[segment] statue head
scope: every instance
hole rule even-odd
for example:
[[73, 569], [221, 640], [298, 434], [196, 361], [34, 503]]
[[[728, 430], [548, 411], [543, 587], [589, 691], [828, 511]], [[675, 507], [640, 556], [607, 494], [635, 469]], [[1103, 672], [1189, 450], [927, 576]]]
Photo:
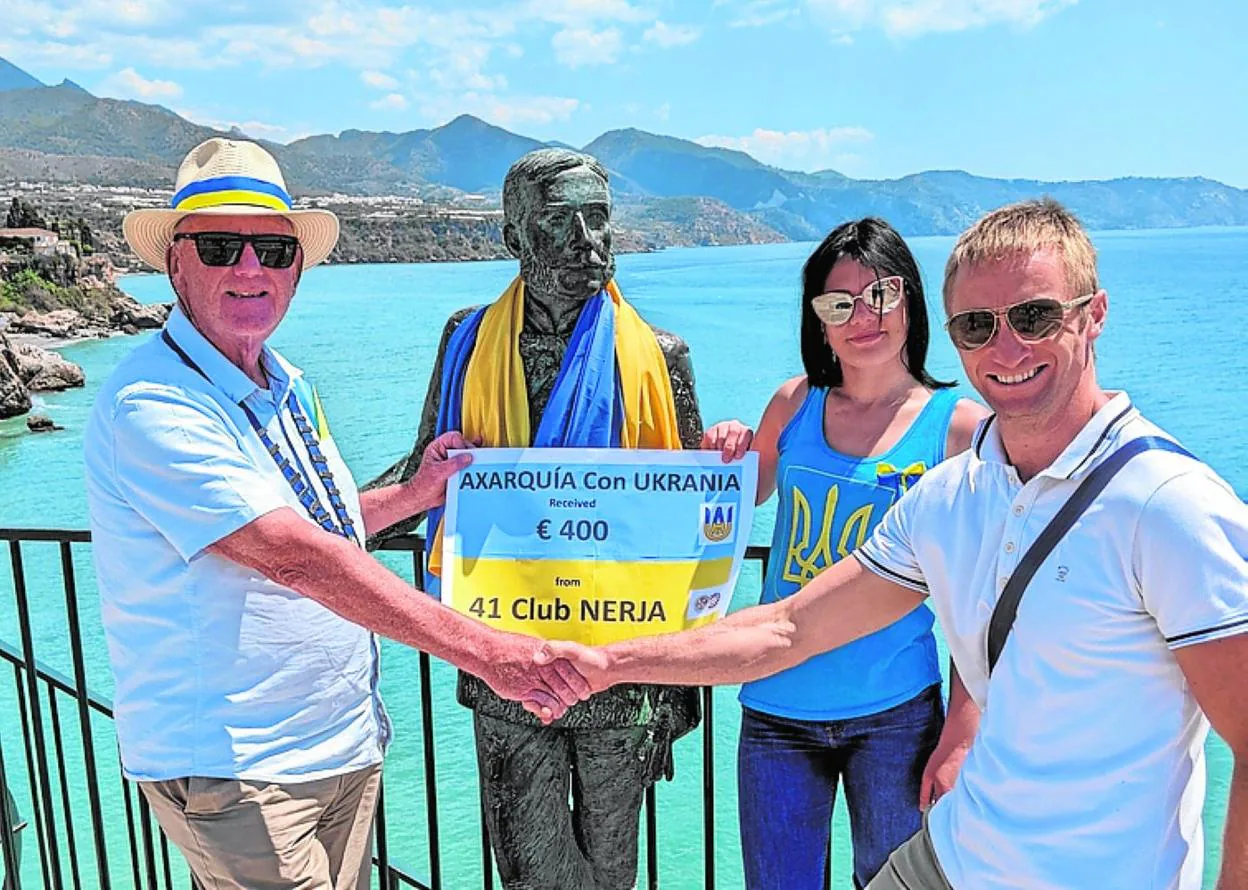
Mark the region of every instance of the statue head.
[[528, 296], [553, 308], [557, 305], [577, 307], [599, 291], [614, 277], [615, 263], [611, 248], [610, 201], [607, 172], [599, 161], [588, 155], [557, 147], [532, 151], [515, 162], [507, 173], [503, 188], [504, 240], [510, 252], [518, 258]]

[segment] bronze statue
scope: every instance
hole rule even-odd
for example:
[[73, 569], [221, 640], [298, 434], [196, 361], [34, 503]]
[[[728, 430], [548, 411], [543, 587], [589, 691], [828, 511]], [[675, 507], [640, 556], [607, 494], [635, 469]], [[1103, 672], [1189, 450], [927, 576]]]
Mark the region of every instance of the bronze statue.
[[[695, 726], [700, 717], [696, 690], [682, 687], [618, 686], [570, 709], [565, 716], [546, 728], [520, 707], [497, 696], [478, 678], [460, 673], [458, 701], [473, 709], [480, 775], [487, 825], [504, 887], [528, 890], [624, 890], [635, 886], [639, 814], [646, 787], [671, 771], [671, 742]], [[529, 399], [530, 429], [537, 430], [582, 308], [610, 282], [615, 274], [607, 171], [595, 158], [563, 149], [541, 149], [525, 155], [510, 168], [503, 185], [504, 238], [509, 251], [519, 259], [525, 299], [519, 347]], [[703, 430], [687, 345], [676, 335], [654, 329], [670, 378], [681, 444], [686, 448], [698, 448]], [[425, 447], [435, 436], [448, 339], [475, 308], [457, 311], [447, 321], [425, 401], [419, 434], [410, 458], [395, 465], [380, 482], [409, 477], [415, 470]]]

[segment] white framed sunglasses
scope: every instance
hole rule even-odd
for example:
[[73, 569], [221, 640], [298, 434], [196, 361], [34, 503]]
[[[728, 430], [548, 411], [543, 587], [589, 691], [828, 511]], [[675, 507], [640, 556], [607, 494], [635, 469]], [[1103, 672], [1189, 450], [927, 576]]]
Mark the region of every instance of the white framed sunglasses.
[[831, 326], [845, 325], [852, 317], [856, 301], [861, 300], [873, 312], [881, 316], [890, 313], [900, 304], [904, 295], [904, 279], [900, 276], [888, 276], [873, 281], [857, 294], [848, 291], [832, 290], [819, 295], [811, 299], [811, 307], [817, 317], [824, 323]]

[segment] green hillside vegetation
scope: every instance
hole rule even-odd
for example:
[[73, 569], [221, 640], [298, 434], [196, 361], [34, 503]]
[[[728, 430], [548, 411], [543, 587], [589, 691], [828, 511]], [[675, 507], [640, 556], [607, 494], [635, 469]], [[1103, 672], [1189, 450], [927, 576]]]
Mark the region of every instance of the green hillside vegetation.
[[220, 132], [190, 122], [160, 106], [131, 101], [97, 98], [70, 83], [57, 86], [0, 93], [0, 146], [56, 154], [120, 157], [152, 163], [178, 164], [189, 148]]
[[35, 255], [21, 240], [0, 238], [0, 307], [0, 311], [22, 313], [30, 311], [48, 312], [60, 309], [73, 309], [87, 318], [108, 318], [116, 291], [110, 281], [101, 281], [96, 273], [103, 268], [84, 263], [85, 259], [95, 253], [96, 241], [91, 225], [83, 217], [51, 218], [27, 201], [14, 197], [3, 219], [5, 228], [38, 228], [57, 232], [71, 251], [49, 255]]
[[730, 244], [752, 244], [780, 242], [786, 240], [776, 229], [753, 217], [736, 211], [723, 202], [713, 198], [699, 197], [674, 197], [643, 200], [628, 200], [617, 203], [615, 209], [615, 225], [619, 228], [638, 233], [651, 248], [686, 245], [715, 246]]
[[327, 157], [379, 161], [387, 165], [404, 178], [413, 182], [433, 182], [466, 192], [487, 192], [499, 190], [508, 167], [523, 154], [543, 146], [538, 141], [514, 134], [468, 115], [461, 115], [440, 128], [397, 133], [348, 130], [337, 136], [324, 135], [311, 137], [291, 143], [284, 151], [285, 157], [321, 161]]
[[340, 211], [341, 235], [338, 243], [329, 259], [330, 263], [395, 262], [433, 262], [459, 260], [498, 259], [508, 256], [501, 235], [501, 218], [494, 216], [451, 216], [436, 214], [413, 214], [379, 217]]
[[168, 188], [176, 175], [176, 166], [171, 164], [144, 162], [125, 158], [51, 154], [25, 149], [0, 148], [0, 181], [69, 184], [87, 184], [100, 186], [155, 187]]
[[71, 308], [88, 320], [104, 321], [110, 318], [114, 296], [111, 287], [85, 286], [79, 283], [60, 285], [56, 280], [79, 280], [75, 273], [67, 271], [70, 267], [68, 263], [50, 263], [35, 257], [29, 264], [9, 274], [0, 265], [0, 312], [13, 312], [20, 315], [31, 311], [42, 313]]

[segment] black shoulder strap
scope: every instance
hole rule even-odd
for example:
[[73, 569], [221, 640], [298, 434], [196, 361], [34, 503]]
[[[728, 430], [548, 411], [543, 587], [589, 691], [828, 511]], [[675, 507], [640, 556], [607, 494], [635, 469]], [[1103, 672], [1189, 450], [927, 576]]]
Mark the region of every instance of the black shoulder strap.
[[196, 372], [207, 381], [212, 383], [204, 372], [177, 343], [169, 333], [167, 329], [162, 329], [160, 337], [163, 341], [180, 359], [183, 363]]
[[989, 674], [993, 671], [1013, 626], [1022, 596], [1029, 582], [1053, 549], [1110, 481], [1127, 462], [1143, 452], [1156, 449], [1168, 451], [1192, 457], [1188, 451], [1173, 441], [1159, 437], [1142, 437], [1132, 440], [1117, 450], [1087, 476], [1023, 556], [1006, 585], [991, 617], [987, 641]]

